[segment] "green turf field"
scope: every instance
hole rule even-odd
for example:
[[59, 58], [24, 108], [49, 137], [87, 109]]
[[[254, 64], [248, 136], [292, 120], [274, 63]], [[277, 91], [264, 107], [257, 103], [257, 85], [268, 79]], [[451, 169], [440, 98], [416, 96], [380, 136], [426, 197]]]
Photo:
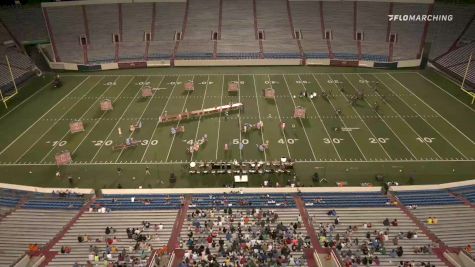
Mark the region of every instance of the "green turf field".
[[[456, 85], [432, 71], [387, 71], [345, 68], [218, 68], [115, 71], [99, 73], [63, 73], [64, 87], [53, 89], [49, 79], [35, 78], [11, 104], [10, 109], [0, 112], [0, 182], [50, 186], [68, 186], [67, 179], [55, 178], [54, 154], [66, 149], [73, 153], [73, 164], [61, 168], [63, 176], [73, 176], [76, 186], [97, 188], [114, 187], [119, 183], [125, 187], [168, 187], [168, 175], [173, 172], [180, 176], [175, 187], [220, 186], [231, 183], [233, 177], [225, 175], [189, 176], [185, 167], [189, 161], [245, 160], [275, 160], [283, 156], [295, 159], [298, 179], [307, 186], [313, 185], [310, 175], [317, 171], [330, 182], [323, 186], [334, 186], [336, 181], [345, 181], [352, 185], [367, 182], [375, 183], [374, 174], [383, 174], [402, 183], [431, 183], [472, 178], [475, 165], [475, 143], [474, 106], [469, 105], [470, 99], [456, 89]], [[163, 114], [172, 114], [223, 105], [240, 101], [245, 107], [241, 111], [177, 122], [159, 123], [158, 117]], [[113, 151], [112, 146], [123, 143], [128, 136], [142, 141], [137, 148]], [[202, 146], [200, 151], [191, 155], [185, 152], [190, 142], [200, 139], [206, 133], [209, 141]], [[245, 123], [255, 123], [263, 120], [264, 130], [243, 133], [238, 129]], [[266, 178], [286, 182], [287, 176], [257, 176], [251, 176], [249, 185], [258, 186]], [[82, 133], [70, 134], [68, 126], [70, 122], [79, 119], [84, 121], [86, 130]], [[112, 99], [114, 110], [106, 112], [100, 111], [99, 102], [104, 98]], [[307, 118], [302, 120], [292, 118], [295, 106], [306, 108]], [[145, 99], [141, 97], [141, 88], [146, 84], [156, 89], [152, 97]], [[319, 93], [318, 99], [313, 101], [298, 96], [303, 90]], [[240, 82], [239, 94], [227, 93], [228, 82]], [[263, 98], [263, 88], [275, 88], [275, 101]], [[348, 100], [358, 92], [364, 92], [364, 100], [359, 100], [356, 105], [350, 105]], [[129, 132], [128, 127], [139, 120], [143, 121], [143, 128], [133, 133]], [[185, 126], [185, 132], [176, 136], [170, 135], [170, 127]], [[193, 80], [196, 91], [186, 94], [183, 83]], [[264, 154], [255, 145], [268, 141], [270, 147]], [[281, 121], [288, 125], [283, 132], [278, 126]], [[152, 175], [145, 175], [145, 167], [151, 168]], [[230, 151], [224, 152], [224, 144], [229, 144]], [[123, 170], [120, 176], [115, 169], [120, 166]], [[326, 99], [321, 96], [324, 91], [330, 96]], [[239, 143], [244, 143], [244, 150], [239, 150]], [[341, 109], [341, 115], [337, 114], [336, 109]], [[117, 132], [120, 126], [122, 135]]]

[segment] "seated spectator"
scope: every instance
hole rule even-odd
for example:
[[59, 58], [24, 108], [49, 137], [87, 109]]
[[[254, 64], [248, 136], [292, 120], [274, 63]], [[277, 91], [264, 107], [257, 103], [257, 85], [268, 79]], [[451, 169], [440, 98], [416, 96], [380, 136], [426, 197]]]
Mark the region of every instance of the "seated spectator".
[[427, 224], [433, 224], [433, 221], [432, 217], [429, 217], [427, 220]]
[[392, 226], [398, 226], [398, 222], [397, 219], [394, 219], [391, 223]]
[[387, 218], [383, 220], [383, 225], [385, 226], [389, 226], [390, 224], [389, 219]]
[[435, 224], [439, 223], [438, 222], [438, 219], [435, 217], [432, 218], [432, 223]]

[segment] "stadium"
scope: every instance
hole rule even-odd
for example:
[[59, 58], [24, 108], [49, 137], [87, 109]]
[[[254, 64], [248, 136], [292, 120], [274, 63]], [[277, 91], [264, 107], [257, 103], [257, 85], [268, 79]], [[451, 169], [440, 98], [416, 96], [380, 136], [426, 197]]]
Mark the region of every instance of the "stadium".
[[475, 2], [468, 0], [86, 0], [82, 1], [0, 0], [0, 266], [30, 267], [39, 266], [89, 267], [104, 266], [227, 266], [231, 267], [276, 266], [344, 267], [375, 266], [400, 267], [475, 267], [475, 108]]

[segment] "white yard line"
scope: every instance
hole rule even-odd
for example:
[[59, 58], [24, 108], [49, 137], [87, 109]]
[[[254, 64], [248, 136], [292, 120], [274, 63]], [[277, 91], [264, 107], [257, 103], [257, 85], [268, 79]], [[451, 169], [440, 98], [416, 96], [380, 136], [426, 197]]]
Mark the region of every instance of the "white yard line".
[[[47, 134], [61, 121], [57, 120], [52, 123], [50, 127], [46, 130], [38, 137], [36, 137], [36, 140], [17, 158], [15, 162], [17, 162], [24, 156]], [[63, 112], [63, 115], [59, 118], [62, 118], [74, 108], [81, 100], [79, 99], [70, 106], [67, 110]], [[88, 90], [86, 91], [85, 95], [89, 94], [99, 83], [104, 78], [102, 78]]]
[[88, 76], [75, 87], [66, 95], [59, 101], [47, 111], [39, 118], [33, 123], [23, 132], [16, 138], [6, 147], [1, 151], [0, 150], [0, 155], [1, 155], [11, 146], [17, 141], [25, 134], [34, 126], [41, 120], [52, 110], [58, 105], [66, 98], [81, 86], [90, 76]]
[[[168, 162], [169, 156], [171, 152], [176, 135], [177, 134], [173, 135], [167, 155], [166, 160], [164, 161]], [[183, 113], [185, 109], [188, 98], [188, 97], [190, 94], [189, 90], [188, 92], [187, 90], [187, 97], [186, 97], [180, 113]], [[179, 127], [180, 123], [180, 120], [179, 120], [176, 125], [176, 127]], [[194, 77], [193, 75], [192, 82], [194, 82], [195, 75]]]
[[[242, 140], [242, 131], [241, 114], [241, 109], [238, 110], [238, 114], [239, 136], [239, 146], [241, 146]], [[238, 94], [238, 102], [241, 103], [241, 98], [240, 89], [239, 87]], [[242, 150], [240, 149], [239, 148], [240, 158], [242, 161]], [[240, 88], [240, 77], [238, 73], [237, 78], [238, 76], [238, 82]]]
[[[287, 139], [285, 132], [285, 129], [281, 129], [282, 135], [283, 133], [284, 140], [289, 157], [290, 158], [292, 158], [288, 144]], [[282, 122], [282, 120], [279, 109], [277, 103], [275, 103], [276, 110], [278, 114], [279, 120], [279, 122]], [[273, 88], [271, 80], [270, 75], [267, 75], [270, 87], [270, 88], [274, 89]]]
[[[453, 95], [448, 92], [438, 85], [428, 78], [418, 72], [416, 72], [417, 74], [435, 86], [445, 93], [453, 98], [468, 108], [472, 111], [475, 112], [475, 109], [462, 101]], [[460, 85], [454, 82], [450, 77], [451, 76], [448, 76], [444, 78], [446, 78], [455, 85], [460, 86]], [[441, 71], [437, 70], [435, 71], [439, 72]], [[442, 73], [442, 74], [446, 75], [443, 73]]]
[[472, 140], [456, 127], [449, 121], [444, 117], [437, 111], [429, 105], [423, 100], [410, 90], [398, 80], [388, 73], [387, 75], [389, 76], [399, 84], [406, 90], [409, 92], [425, 105], [433, 111], [433, 112], [439, 116], [455, 129], [457, 131], [473, 144], [475, 144], [475, 142]]
[[[308, 135], [306, 131], [305, 127], [301, 118], [299, 118], [299, 120], [305, 135], [311, 151], [314, 159], [316, 161], [317, 159], [313, 149], [313, 145], [311, 143]], [[286, 78], [285, 75], [282, 75], [284, 79], [287, 89], [288, 92], [293, 103], [294, 108], [298, 107], [297, 106], [293, 98]]]
[[[79, 120], [82, 120], [85, 115], [94, 107], [96, 107], [97, 100], [95, 100], [90, 106], [81, 116], [79, 119], [75, 118], [75, 119]], [[55, 150], [55, 146], [52, 146], [52, 147], [48, 152], [40, 161], [40, 163], [44, 161], [50, 154], [52, 152]], [[60, 142], [70, 134], [70, 130], [68, 129], [64, 135], [58, 141]], [[110, 86], [102, 92], [100, 96], [101, 97], [112, 87]], [[113, 81], [115, 82], [117, 81], [119, 77], [118, 77]], [[98, 83], [104, 79], [104, 77], [103, 77]]]
[[[463, 160], [465, 159], [426, 159], [428, 160], [420, 159], [415, 160], [372, 160], [368, 161], [362, 160], [349, 160], [345, 161], [339, 160], [330, 160], [308, 161], [296, 160], [295, 163], [310, 163], [314, 164], [321, 163], [382, 163], [415, 163], [413, 162], [422, 163], [434, 163], [457, 162], [475, 162], [475, 159]], [[190, 163], [187, 161], [181, 161], [169, 162], [158, 161], [154, 162], [121, 162], [117, 163], [109, 162], [73, 162], [67, 166], [79, 166], [110, 165], [187, 165]], [[8, 167], [11, 166], [56, 166], [56, 163], [53, 162], [47, 163], [22, 162], [18, 163], [8, 163], [0, 163], [0, 166]]]
[[[114, 131], [115, 131], [118, 124], [119, 124], [123, 117], [134, 101], [133, 100], [128, 103], [128, 104], [117, 121], [114, 125], [111, 130], [107, 136], [104, 140], [109, 140], [109, 138]], [[90, 162], [94, 162], [94, 161], [96, 157], [104, 146], [105, 141], [104, 143], [101, 144], [101, 145], [94, 155]], [[141, 88], [143, 88], [143, 84], [134, 96], [135, 97], [137, 97], [138, 94], [141, 93]]]
[[[151, 136], [148, 140], [148, 142], [145, 150], [141, 158], [140, 162], [143, 162], [143, 160], [150, 146], [150, 144], [157, 130], [160, 123], [159, 117], [155, 126]], [[173, 86], [171, 91], [163, 108], [161, 113], [160, 116], [162, 116], [166, 110], [167, 107], [173, 93], [175, 89], [180, 76], [181, 75], [178, 75], [174, 85]]]
[[[207, 78], [207, 82], [205, 87], [205, 91], [203, 97], [201, 108], [202, 111], [204, 108], [205, 101], [207, 93], [207, 91], [209, 83], [210, 76], [208, 74]], [[193, 141], [194, 142], [196, 142], [198, 137], [199, 129], [201, 121], [202, 116], [200, 116], [198, 120], [198, 124], [196, 130], [195, 137]], [[191, 154], [190, 161], [193, 161], [194, 151]]]
[[[154, 95], [158, 93], [156, 92], [149, 98], [148, 102], [145, 107], [143, 111], [138, 119], [138, 121], [141, 121], [143, 117], [143, 116], [148, 108], [150, 104], [154, 98]], [[115, 162], [119, 162], [118, 161], [125, 150], [126, 149], [121, 149], [121, 150], [115, 161]], [[163, 81], [165, 76], [163, 76], [158, 85], [159, 88], [160, 86]], [[128, 137], [129, 138], [131, 138], [134, 133], [135, 132], [131, 132]], [[148, 82], [148, 77], [147, 80]]]
[[[357, 116], [360, 120], [365, 126], [368, 130], [372, 137], [376, 139], [378, 138], [373, 132], [363, 119], [359, 113], [354, 106], [350, 105], [352, 109]], [[337, 91], [337, 94], [339, 94], [344, 97], [344, 98], [349, 104], [348, 98], [342, 93], [341, 92], [338, 86], [334, 83], [333, 84]], [[378, 143], [380, 147], [391, 160], [392, 158], [385, 148], [384, 147], [380, 142], [376, 142]], [[329, 74], [328, 76], [332, 81], [333, 79]], [[351, 85], [354, 89], [356, 92], [356, 88], [353, 87], [353, 85]], [[345, 77], [344, 74], [343, 77]]]
[[36, 91], [31, 95], [27, 98], [23, 100], [18, 104], [11, 109], [9, 109], [9, 111], [0, 117], [0, 121], [1, 120], [8, 115], [14, 111], [20, 106], [31, 98], [33, 97], [40, 92], [44, 90], [47, 86], [51, 85], [53, 81], [51, 81]]
[[[394, 108], [392, 106], [389, 102], [386, 102], [387, 104], [398, 116], [415, 134], [418, 138], [423, 138], [418, 133], [404, 118], [404, 116], [403, 116]], [[430, 145], [429, 143], [425, 142], [424, 143], [436, 154], [439, 159], [443, 159]], [[382, 80], [380, 80], [377, 76], [373, 75], [373, 76], [389, 90], [389, 86], [385, 84]]]
[[[163, 73], [161, 74], [148, 75], [144, 74], [119, 74], [115, 75], [111, 74], [90, 74], [86, 75], [80, 74], [65, 74], [60, 76], [66, 77], [73, 76], [71, 77], [77, 76], [81, 77], [82, 76], [118, 76], [123, 77], [121, 76], [129, 77], [131, 76], [136, 77], [145, 76], [143, 77], [152, 76], [180, 76], [187, 75], [191, 76], [204, 75], [202, 76], [211, 75], [250, 75], [248, 76], [256, 75], [260, 75], [264, 76], [269, 75], [278, 75], [282, 73], [222, 73], [194, 73], [172, 74]], [[410, 74], [417, 73], [414, 71], [395, 71], [393, 72], [331, 72], [325, 73], [317, 72], [319, 73], [313, 72], [302, 72], [288, 73], [285, 75], [305, 75], [324, 74], [328, 74], [332, 75], [337, 74], [382, 74], [395, 73]]]
[[[327, 129], [324, 122], [323, 121], [313, 101], [310, 101], [313, 107], [316, 112], [319, 119], [329, 139], [331, 139], [332, 138]], [[331, 143], [335, 151], [336, 152], [339, 159], [340, 161], [341, 159], [341, 157], [334, 143], [332, 141]], [[306, 92], [307, 90], [305, 84], [303, 84], [302, 80], [300, 76], [301, 75], [297, 75], [299, 79], [301, 82], [301, 84], [305, 90]]]
[[[349, 135], [355, 144], [361, 154], [366, 161], [367, 159], [365, 155], [361, 149], [358, 143], [355, 139], [351, 133], [352, 132], [348, 132]], [[321, 91], [325, 90], [324, 89], [321, 85], [317, 78], [316, 79], [315, 75], [312, 75], [314, 79], [317, 83], [320, 88]], [[328, 102], [330, 103], [336, 113], [336, 111], [335, 107], [333, 104], [330, 99], [331, 96], [328, 96]], [[342, 123], [344, 127], [347, 127], [344, 121], [340, 116], [339, 119]]]
[[[401, 143], [412, 156], [414, 159], [418, 159], [417, 158], [414, 154], [409, 148], [401, 139], [396, 133], [388, 124], [382, 117], [378, 112], [375, 112], [380, 119], [388, 128], [393, 134]], [[353, 84], [345, 75], [342, 76], [349, 82], [352, 87], [356, 89], [356, 88]], [[367, 100], [365, 96], [364, 100], [368, 105], [371, 109], [372, 107], [372, 106]], [[366, 83], [366, 86], [370, 89], [371, 89], [369, 85], [369, 84]], [[364, 79], [359, 75], [358, 73], [358, 77], [362, 79]]]
[[[410, 105], [405, 102], [401, 97], [397, 96], [400, 100], [404, 102], [411, 110], [419, 116], [420, 116], [423, 121], [425, 122], [436, 132], [451, 146], [460, 154], [466, 159], [468, 159], [463, 153], [448, 140], [445, 136], [434, 127], [424, 118]], [[400, 82], [393, 78], [395, 80], [402, 86], [405, 87]], [[390, 88], [388, 87], [389, 90], [393, 92], [395, 92]], [[406, 90], [408, 90], [407, 87]], [[421, 101], [422, 103], [422, 100]]]
[[[218, 126], [218, 130], [217, 135], [216, 146], [215, 159], [218, 160], [219, 140], [220, 138], [221, 117], [221, 112], [219, 113]], [[226, 75], [222, 75], [222, 88], [220, 100], [220, 105], [221, 107], [223, 102], [224, 86], [224, 76]]]
[[[259, 105], [259, 98], [257, 92], [257, 88], [256, 84], [255, 77], [256, 76], [252, 75], [253, 79], [253, 82], [255, 94], [257, 106], [258, 115], [259, 119], [259, 121], [262, 121]], [[260, 132], [261, 130], [261, 134], [262, 144], [264, 144], [264, 139], [263, 128], [265, 127], [261, 127]], [[264, 149], [264, 153], [265, 161], [267, 161], [267, 153]], [[241, 130], [240, 128], [239, 130]]]
[[[71, 154], [74, 155], [77, 150], [83, 143], [93, 131], [105, 115], [106, 113], [107, 112], [103, 112], [101, 116], [97, 119], [93, 126], [91, 127], [87, 133], [76, 147]], [[134, 77], [132, 77], [123, 88], [120, 92], [118, 96], [114, 98], [113, 102], [117, 101], [117, 100], [119, 97], [125, 90], [134, 79]], [[113, 85], [109, 86], [112, 87], [112, 86]]]

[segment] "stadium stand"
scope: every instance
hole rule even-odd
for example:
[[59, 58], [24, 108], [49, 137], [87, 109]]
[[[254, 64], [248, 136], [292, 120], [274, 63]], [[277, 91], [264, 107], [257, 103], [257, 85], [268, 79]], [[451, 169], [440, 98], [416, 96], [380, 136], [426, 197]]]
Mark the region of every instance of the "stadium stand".
[[27, 43], [39, 41], [43, 42], [49, 40], [44, 21], [43, 15], [41, 9], [36, 7], [23, 7], [21, 8], [4, 8], [0, 9], [0, 18], [11, 31], [15, 38], [21, 43]]
[[[469, 58], [471, 53], [475, 54], [475, 40], [470, 43], [462, 46], [461, 46], [445, 54], [434, 61], [433, 62], [436, 66], [447, 72], [454, 77], [461, 79], [465, 76], [466, 71]], [[472, 62], [470, 62], [469, 70], [467, 73], [467, 77], [466, 82], [473, 88], [475, 88], [475, 55], [472, 58]]]
[[387, 17], [389, 9], [389, 3], [377, 3], [357, 2], [357, 20], [356, 31], [362, 33], [363, 39], [361, 42], [361, 58], [364, 60], [380, 61], [384, 62], [388, 61], [389, 46], [386, 40], [387, 23], [374, 23], [375, 20], [380, 21], [384, 21]]
[[256, 1], [257, 7], [257, 19], [258, 29], [264, 32], [263, 49], [266, 57], [274, 57], [279, 57], [279, 54], [284, 54], [292, 53], [295, 57], [299, 57], [299, 52], [296, 41], [293, 39], [288, 17], [286, 2], [285, 0], [261, 0]]
[[181, 57], [185, 58], [189, 55], [197, 57], [208, 57], [212, 56], [214, 43], [212, 40], [212, 32], [218, 32], [219, 16], [219, 0], [189, 0], [189, 12], [187, 21], [186, 32], [183, 36], [183, 40], [181, 40], [177, 53], [177, 58]]
[[193, 201], [187, 216], [187, 221], [181, 232], [181, 247], [185, 249], [184, 261], [188, 264], [195, 262], [198, 255], [204, 252], [204, 262], [216, 261], [221, 264], [238, 262], [242, 264], [253, 262], [258, 265], [285, 264], [292, 266], [306, 266], [306, 261], [302, 252], [304, 248], [309, 246], [309, 240], [303, 229], [302, 219], [294, 204], [288, 204], [287, 208], [282, 208], [287, 204], [294, 201], [285, 194], [268, 195], [258, 194], [240, 194], [212, 195], [198, 195], [193, 197]]
[[321, 30], [319, 6], [317, 2], [309, 1], [290, 1], [292, 15], [295, 31], [300, 31], [302, 34], [300, 42], [301, 42], [306, 58], [328, 58], [328, 49]]
[[431, 47], [430, 58], [434, 60], [449, 51], [464, 29], [470, 21], [473, 11], [464, 5], [457, 5], [435, 2], [434, 15], [453, 15], [453, 19], [450, 23], [442, 22], [435, 22], [430, 25], [427, 41], [431, 43]]
[[[252, 189], [198, 190], [191, 197], [191, 202], [185, 201], [184, 190], [174, 193], [142, 193], [132, 190], [120, 194], [121, 190], [106, 190], [117, 193], [106, 193], [91, 205], [87, 204], [90, 196], [63, 191], [52, 194], [8, 189], [0, 189], [2, 212], [13, 208], [13, 212], [0, 218], [0, 262], [1, 266], [13, 264], [30, 248], [32, 253], [51, 253], [44, 263], [48, 266], [69, 266], [91, 262], [129, 262], [138, 265], [147, 263], [149, 256], [177, 251], [175, 262], [215, 261], [219, 263], [234, 262], [280, 262], [292, 266], [305, 266], [308, 259], [305, 250], [311, 248], [317, 251], [320, 257], [325, 257], [325, 249], [335, 248], [343, 265], [353, 261], [360, 265], [394, 266], [404, 262], [414, 264], [429, 263], [434, 266], [447, 266], [447, 262], [438, 251], [462, 249], [475, 238], [474, 226], [470, 219], [475, 215], [473, 207], [458, 198], [456, 193], [473, 202], [474, 186], [469, 183], [464, 186], [452, 187], [442, 186], [438, 189], [393, 188], [389, 197], [381, 193], [378, 188], [332, 189], [327, 190], [302, 188], [303, 192], [293, 188], [269, 190], [267, 194], [259, 193]], [[309, 225], [314, 227], [319, 239], [319, 245], [314, 247], [310, 231], [303, 228]], [[394, 202], [392, 195], [408, 209], [408, 213]], [[179, 243], [171, 242], [176, 237]], [[420, 227], [421, 222], [427, 229]]]
[[[400, 191], [396, 192], [399, 199], [403, 204], [409, 207], [410, 212], [416, 216], [418, 220], [424, 224], [445, 246], [464, 249], [469, 244], [473, 247], [475, 238], [475, 228], [471, 220], [475, 215], [475, 209], [463, 201], [467, 199], [472, 200], [472, 196], [474, 189], [473, 185], [455, 188], [430, 190], [422, 190]], [[454, 193], [462, 195], [462, 200], [456, 197]]]
[[259, 47], [259, 43], [256, 39], [253, 22], [254, 20], [253, 15], [252, 0], [223, 0], [222, 23], [221, 38], [218, 42], [218, 53], [220, 58], [251, 58], [258, 57]]
[[[419, 52], [419, 48], [423, 34], [424, 26], [425, 22], [419, 21], [393, 21], [392, 24], [391, 33], [397, 34], [397, 40], [394, 46], [393, 60], [397, 60], [414, 59]], [[393, 14], [418, 14], [422, 15], [427, 14], [428, 10], [428, 4], [408, 4], [394, 3], [394, 9]]]
[[[28, 56], [24, 54], [24, 52], [19, 49], [16, 43], [14, 43], [12, 38], [7, 30], [1, 22], [0, 25], [0, 89], [4, 93], [8, 91], [13, 88], [13, 84], [11, 80], [11, 76], [8, 67], [5, 56], [8, 56], [13, 75], [16, 82], [18, 84], [24, 81], [33, 75], [32, 72], [33, 64]], [[10, 44], [6, 43], [10, 42]]]
[[353, 20], [353, 5], [349, 5], [342, 2], [323, 2], [325, 26], [325, 31], [331, 31], [332, 37], [330, 41], [332, 50], [335, 59], [352, 60], [357, 60], [358, 56], [357, 45], [355, 40], [353, 31], [354, 27]]
[[91, 5], [85, 7], [88, 21], [89, 35], [88, 54], [89, 62], [113, 61], [115, 57], [115, 44], [112, 42], [114, 33], [119, 33], [118, 13], [118, 9], [116, 6], [106, 5]]
[[149, 58], [156, 59], [170, 58], [172, 56], [175, 45], [175, 34], [182, 31], [184, 13], [186, 4], [182, 2], [172, 3], [174, 2], [160, 2], [156, 4], [157, 12], [154, 29], [153, 40], [150, 45], [149, 52]]
[[[39, 193], [31, 193], [23, 191], [2, 189], [2, 197], [7, 196], [6, 201], [2, 199], [1, 206], [11, 207], [16, 203], [17, 209], [3, 218], [0, 222], [0, 266], [8, 266], [16, 262], [24, 253], [28, 251], [32, 253], [38, 252], [60, 232], [71, 220], [74, 217], [85, 202], [84, 196], [66, 192], [58, 192], [53, 194]], [[23, 202], [20, 209], [19, 202]]]

